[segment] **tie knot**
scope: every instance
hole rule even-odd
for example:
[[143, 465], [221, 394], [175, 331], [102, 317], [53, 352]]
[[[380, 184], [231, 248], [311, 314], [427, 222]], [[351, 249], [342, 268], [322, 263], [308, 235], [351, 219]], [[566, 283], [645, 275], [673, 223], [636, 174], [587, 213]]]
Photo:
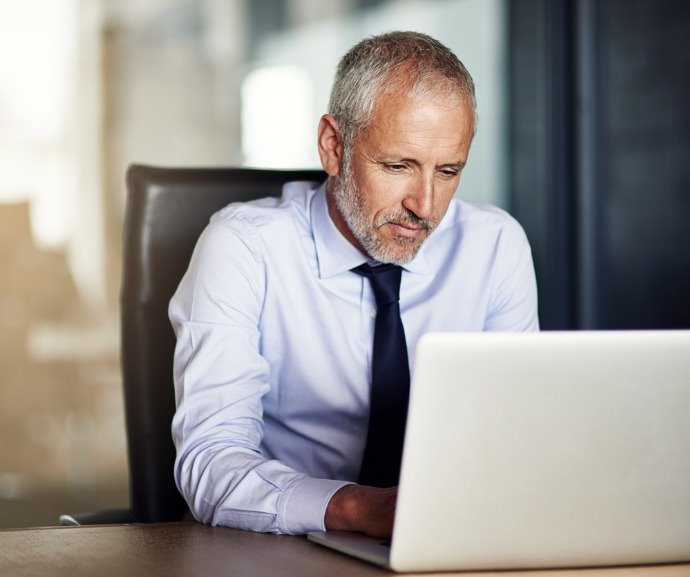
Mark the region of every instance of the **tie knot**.
[[366, 263], [351, 270], [358, 274], [369, 277], [378, 308], [398, 302], [401, 279], [402, 268], [398, 265], [388, 264], [379, 265], [373, 267]]

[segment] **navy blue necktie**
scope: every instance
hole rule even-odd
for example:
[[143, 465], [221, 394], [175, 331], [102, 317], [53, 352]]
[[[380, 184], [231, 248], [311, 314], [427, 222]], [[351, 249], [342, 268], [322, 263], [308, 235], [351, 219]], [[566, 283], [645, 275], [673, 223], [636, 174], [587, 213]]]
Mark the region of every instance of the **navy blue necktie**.
[[396, 265], [385, 264], [373, 267], [366, 263], [352, 270], [370, 279], [377, 305], [372, 360], [372, 386], [370, 396], [370, 412], [367, 441], [358, 482], [363, 485], [389, 487], [398, 485], [409, 397], [410, 379], [408, 357], [404, 329], [400, 315], [399, 296], [402, 269]]

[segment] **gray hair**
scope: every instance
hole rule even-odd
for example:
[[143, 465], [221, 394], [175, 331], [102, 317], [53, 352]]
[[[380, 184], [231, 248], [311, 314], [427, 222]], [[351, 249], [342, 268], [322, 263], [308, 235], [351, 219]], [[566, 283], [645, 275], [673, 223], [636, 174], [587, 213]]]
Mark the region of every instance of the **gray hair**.
[[344, 139], [346, 149], [350, 148], [355, 138], [370, 124], [378, 96], [398, 90], [407, 97], [442, 98], [449, 102], [463, 96], [471, 107], [474, 117], [474, 132], [477, 126], [476, 98], [472, 77], [459, 59], [444, 45], [430, 36], [421, 33], [396, 31], [364, 39], [348, 51], [339, 62], [329, 102], [329, 112], [337, 121]]

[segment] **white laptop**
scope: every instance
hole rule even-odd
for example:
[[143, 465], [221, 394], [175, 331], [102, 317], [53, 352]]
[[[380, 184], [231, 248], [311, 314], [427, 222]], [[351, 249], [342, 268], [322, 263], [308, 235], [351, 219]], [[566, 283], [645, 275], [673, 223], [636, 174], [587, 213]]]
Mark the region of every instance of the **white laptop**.
[[630, 331], [616, 332], [426, 334], [417, 350], [393, 539], [389, 544], [353, 532], [310, 533], [309, 539], [397, 571], [479, 570], [638, 564], [690, 561], [690, 331]]

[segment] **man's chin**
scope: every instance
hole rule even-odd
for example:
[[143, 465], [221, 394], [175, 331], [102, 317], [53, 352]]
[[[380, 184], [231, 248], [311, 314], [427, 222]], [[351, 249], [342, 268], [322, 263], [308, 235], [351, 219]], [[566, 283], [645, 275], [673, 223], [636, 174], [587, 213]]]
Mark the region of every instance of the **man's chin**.
[[426, 238], [421, 239], [399, 236], [387, 241], [386, 243], [379, 243], [368, 252], [371, 257], [380, 262], [401, 265], [407, 264], [416, 256], [423, 243]]

